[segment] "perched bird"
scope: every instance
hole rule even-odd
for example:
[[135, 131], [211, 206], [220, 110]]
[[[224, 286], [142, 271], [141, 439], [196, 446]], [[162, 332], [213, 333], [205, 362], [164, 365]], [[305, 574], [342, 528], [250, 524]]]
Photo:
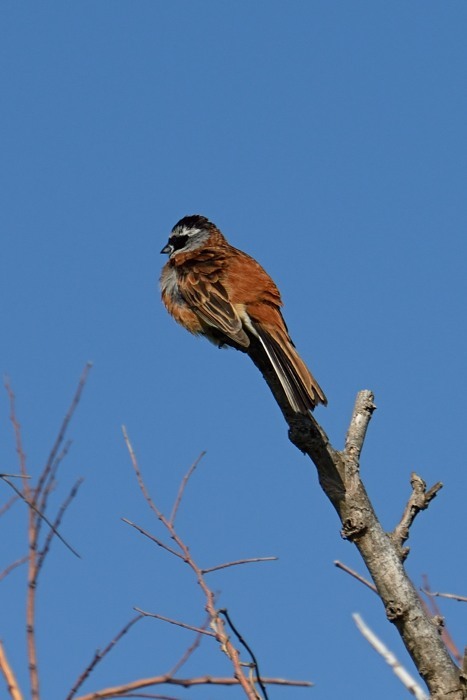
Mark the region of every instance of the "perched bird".
[[324, 393], [298, 354], [290, 337], [280, 310], [282, 303], [280, 294], [274, 282], [256, 260], [229, 244], [219, 229], [204, 216], [193, 215], [182, 218], [173, 228], [167, 244], [160, 252], [170, 257], [163, 268], [160, 281], [163, 303], [174, 319], [191, 333], [204, 336], [219, 347], [228, 345], [248, 353], [255, 343], [259, 342], [282, 387], [289, 404], [296, 413], [306, 413], [320, 403], [327, 404]]

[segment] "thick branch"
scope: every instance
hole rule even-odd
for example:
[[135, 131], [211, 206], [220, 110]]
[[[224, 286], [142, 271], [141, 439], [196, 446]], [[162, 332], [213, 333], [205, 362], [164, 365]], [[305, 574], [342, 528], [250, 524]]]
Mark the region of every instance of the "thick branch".
[[426, 613], [418, 595], [402, 564], [399, 549], [381, 527], [360, 477], [359, 470], [359, 459], [369, 421], [374, 410], [373, 394], [369, 391], [362, 391], [358, 393], [347, 436], [345, 451], [339, 452], [332, 447], [325, 433], [311, 414], [307, 416], [293, 413], [288, 405], [277, 379], [259, 353], [250, 350], [250, 355], [267, 382], [289, 426], [289, 438], [300, 450], [308, 455], [317, 468], [320, 484], [336, 510], [343, 526], [342, 535], [356, 545], [372, 577], [385, 608], [388, 619], [395, 624], [420, 674], [429, 687], [433, 699], [464, 700], [465, 696], [461, 686], [460, 673], [439, 636], [438, 630]]

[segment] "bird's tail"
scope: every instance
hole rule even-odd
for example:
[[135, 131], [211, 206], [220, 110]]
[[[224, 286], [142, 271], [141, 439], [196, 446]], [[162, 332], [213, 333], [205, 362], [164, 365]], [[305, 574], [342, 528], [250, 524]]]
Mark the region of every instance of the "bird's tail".
[[267, 332], [264, 328], [254, 323], [255, 330], [262, 345], [281, 384], [291, 408], [296, 412], [305, 414], [312, 410], [320, 403], [327, 406], [327, 400], [321, 388], [298, 354], [292, 341], [286, 332], [282, 332], [275, 337]]

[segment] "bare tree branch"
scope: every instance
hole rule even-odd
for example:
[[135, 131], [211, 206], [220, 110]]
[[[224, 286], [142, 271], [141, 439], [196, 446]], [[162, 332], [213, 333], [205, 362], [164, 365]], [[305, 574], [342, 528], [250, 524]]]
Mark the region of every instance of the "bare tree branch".
[[0, 581], [1, 581], [9, 575], [15, 569], [28, 561], [28, 555], [26, 555], [20, 558], [19, 558], [6, 567], [5, 568], [1, 573], [0, 571]]
[[181, 554], [153, 535], [143, 528], [131, 521], [126, 518], [122, 518], [122, 521], [129, 525], [159, 546], [175, 556], [180, 558], [184, 561], [184, 557]]
[[14, 430], [16, 445], [16, 450], [19, 462], [21, 475], [24, 477], [23, 484], [24, 495], [26, 499], [29, 499], [29, 492], [30, 488], [27, 481], [26, 457], [24, 451], [22, 443], [21, 427], [16, 414], [16, 403], [15, 396], [12, 389], [9, 378], [5, 376], [4, 383], [9, 398], [10, 408], [10, 420]]
[[[76, 700], [105, 700], [109, 698], [115, 698], [128, 696], [133, 691], [151, 686], [164, 684], [178, 686], [187, 688], [205, 685], [224, 686], [240, 686], [240, 681], [234, 677], [218, 677], [206, 676], [190, 678], [171, 678], [163, 675], [144, 679], [140, 679], [127, 684], [107, 688], [96, 691], [77, 697]], [[264, 677], [262, 678], [263, 684], [289, 687], [311, 687], [314, 685], [307, 681], [290, 681], [285, 679]], [[251, 680], [257, 682], [256, 677]]]
[[[83, 482], [83, 478], [79, 478], [72, 488], [68, 496], [60, 507], [54, 522], [48, 534], [43, 547], [39, 553], [37, 564], [36, 578], [36, 582], [42, 567], [51, 545], [54, 535], [58, 535], [58, 528], [60, 525], [64, 515], [69, 506], [76, 496], [80, 487]], [[77, 557], [81, 558], [79, 554], [75, 549], [68, 545], [71, 550]], [[60, 539], [64, 539], [60, 535]]]
[[209, 631], [203, 628], [198, 627], [181, 622], [156, 613], [151, 613], [143, 610], [137, 607], [133, 608], [144, 617], [150, 617], [161, 620], [180, 627], [186, 629], [197, 632], [199, 634], [214, 637], [216, 636], [214, 632]]
[[219, 570], [230, 567], [249, 563], [253, 563], [271, 561], [277, 561], [279, 557], [272, 556], [268, 557], [257, 557], [245, 559], [224, 563], [213, 567], [207, 568], [201, 570], [203, 574], [210, 573]]
[[347, 435], [345, 451], [339, 452], [333, 448], [326, 434], [312, 414], [306, 415], [294, 413], [288, 404], [281, 386], [259, 347], [253, 345], [248, 352], [268, 384], [289, 427], [289, 438], [296, 447], [309, 456], [316, 466], [320, 484], [334, 507], [341, 521], [343, 537], [353, 542], [358, 549], [371, 575], [384, 606], [387, 617], [396, 627], [421, 676], [427, 684], [433, 700], [466, 700], [458, 670], [435, 626], [427, 614], [414, 586], [404, 568], [399, 549], [385, 532], [377, 518], [360, 477], [360, 467], [359, 460], [368, 425], [375, 408], [373, 392], [365, 390], [358, 393]]
[[203, 457], [207, 453], [204, 451], [202, 451], [198, 458], [197, 458], [183, 478], [178, 492], [176, 497], [172, 511], [169, 520], [170, 524], [173, 525], [175, 521], [176, 515], [182, 499], [184, 491], [191, 476]]
[[460, 602], [467, 602], [467, 597], [456, 594], [448, 593], [436, 592], [429, 590], [424, 587], [423, 586], [420, 590], [428, 596], [435, 597], [440, 597], [453, 600]]
[[[205, 596], [206, 603], [205, 608], [210, 620], [210, 625], [221, 648], [231, 661], [234, 671], [234, 676], [239, 682], [247, 697], [251, 700], [258, 700], [258, 694], [253, 682], [243, 673], [239, 652], [233, 645], [225, 629], [225, 623], [216, 609], [214, 592], [207, 586], [202, 570], [196, 563], [191, 555], [190, 550], [175, 530], [173, 522], [166, 518], [155, 504], [147, 489], [131, 443], [125, 428], [123, 428], [124, 437], [136, 477], [142, 493], [150, 508], [156, 515], [168, 532], [172, 540], [177, 546], [183, 559], [192, 570], [199, 585]], [[181, 486], [178, 493], [183, 492], [183, 486]]]
[[169, 677], [174, 677], [183, 666], [188, 660], [194, 652], [199, 646], [203, 637], [204, 632], [209, 624], [209, 618], [208, 616], [203, 624], [199, 629], [199, 632], [197, 633], [193, 642], [187, 649], [179, 660], [169, 672]]
[[66, 700], [70, 700], [74, 697], [81, 686], [89, 677], [96, 666], [100, 663], [122, 638], [137, 622], [144, 617], [141, 613], [130, 620], [117, 634], [101, 652], [101, 650], [97, 650], [92, 660], [80, 675], [74, 684], [68, 695], [66, 696]]
[[411, 478], [412, 493], [405, 508], [401, 519], [399, 523], [392, 532], [391, 536], [395, 545], [399, 548], [402, 559], [405, 559], [409, 552], [409, 548], [404, 548], [403, 546], [409, 536], [409, 530], [419, 512], [427, 508], [432, 499], [436, 497], [443, 484], [439, 482], [426, 492], [426, 484], [423, 479], [412, 471]]
[[57, 457], [60, 448], [65, 438], [68, 427], [81, 398], [83, 390], [92, 367], [92, 363], [88, 362], [85, 367], [79, 380], [77, 388], [69, 408], [64, 418], [53, 446], [45, 466], [40, 476], [35, 494], [35, 503], [43, 491], [44, 485], [49, 476], [50, 472], [54, 469], [54, 463]]
[[369, 588], [375, 593], [377, 593], [377, 590], [374, 584], [369, 581], [352, 569], [338, 560], [334, 560], [334, 565], [349, 574]]

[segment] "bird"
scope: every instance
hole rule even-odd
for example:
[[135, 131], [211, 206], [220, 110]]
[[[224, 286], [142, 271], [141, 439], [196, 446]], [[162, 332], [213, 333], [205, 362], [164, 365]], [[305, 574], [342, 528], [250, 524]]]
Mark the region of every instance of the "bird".
[[219, 347], [230, 346], [247, 353], [259, 347], [277, 377], [290, 407], [296, 414], [307, 414], [319, 404], [327, 405], [327, 400], [321, 388], [295, 349], [281, 312], [282, 300], [276, 284], [256, 260], [246, 253], [230, 245], [218, 227], [203, 215], [187, 215], [176, 223], [161, 253], [169, 256], [162, 269], [160, 284], [162, 301], [170, 315], [183, 327], [194, 335], [203, 336]]

